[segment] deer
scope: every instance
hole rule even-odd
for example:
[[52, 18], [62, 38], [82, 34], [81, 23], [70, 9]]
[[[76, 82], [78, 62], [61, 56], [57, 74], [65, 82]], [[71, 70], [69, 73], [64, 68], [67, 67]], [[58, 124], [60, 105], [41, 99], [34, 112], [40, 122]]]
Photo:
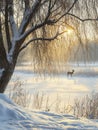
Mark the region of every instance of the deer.
[[67, 74], [67, 76], [71, 76], [71, 78], [74, 72], [74, 70], [71, 71], [68, 71]]

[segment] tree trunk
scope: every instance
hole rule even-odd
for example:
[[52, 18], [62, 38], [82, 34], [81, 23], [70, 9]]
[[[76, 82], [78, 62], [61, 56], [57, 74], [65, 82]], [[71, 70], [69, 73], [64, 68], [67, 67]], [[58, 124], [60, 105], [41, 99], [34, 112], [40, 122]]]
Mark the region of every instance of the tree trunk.
[[5, 90], [11, 78], [14, 71], [14, 67], [13, 66], [9, 66], [5, 69], [1, 69], [2, 71], [0, 78], [0, 93], [4, 93]]

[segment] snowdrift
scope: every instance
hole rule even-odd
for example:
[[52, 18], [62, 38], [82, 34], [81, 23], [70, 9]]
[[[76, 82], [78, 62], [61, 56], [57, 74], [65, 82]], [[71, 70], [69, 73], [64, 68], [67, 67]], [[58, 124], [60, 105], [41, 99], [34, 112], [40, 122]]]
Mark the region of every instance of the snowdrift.
[[0, 130], [98, 130], [98, 121], [96, 120], [78, 119], [77, 120], [74, 116], [70, 115], [57, 114], [48, 112], [36, 111], [29, 112], [26, 110], [25, 110], [14, 103], [6, 96], [4, 94], [0, 94]]

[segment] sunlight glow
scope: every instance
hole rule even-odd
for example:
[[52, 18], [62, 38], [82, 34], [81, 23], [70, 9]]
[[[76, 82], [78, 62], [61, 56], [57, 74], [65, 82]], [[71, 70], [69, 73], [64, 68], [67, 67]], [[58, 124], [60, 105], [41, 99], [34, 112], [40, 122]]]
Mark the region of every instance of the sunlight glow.
[[69, 35], [73, 33], [73, 30], [71, 29], [69, 29], [65, 32], [69, 34]]
[[65, 36], [63, 37], [69, 36], [69, 37], [74, 33], [74, 29], [70, 27], [68, 27], [60, 26], [59, 31], [62, 33], [59, 33], [63, 35], [60, 37]]

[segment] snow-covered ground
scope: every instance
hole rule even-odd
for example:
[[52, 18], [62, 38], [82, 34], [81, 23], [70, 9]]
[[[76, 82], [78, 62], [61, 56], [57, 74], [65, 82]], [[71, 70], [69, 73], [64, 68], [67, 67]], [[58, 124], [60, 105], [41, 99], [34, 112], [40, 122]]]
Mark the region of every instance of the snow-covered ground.
[[82, 119], [76, 119], [74, 116], [70, 115], [60, 114], [60, 115], [55, 113], [39, 111], [33, 111], [29, 112], [18, 106], [11, 101], [8, 97], [3, 94], [0, 94], [0, 130], [98, 130], [98, 121], [96, 120], [91, 120], [80, 118]]
[[[78, 97], [79, 98], [93, 91], [98, 92], [98, 66], [96, 65], [94, 66], [88, 66], [90, 67], [82, 66], [74, 66], [75, 73], [74, 73], [73, 77], [67, 77], [65, 72], [61, 75], [50, 76], [46, 75], [45, 77], [41, 77], [36, 74], [34, 74], [31, 68], [27, 66], [17, 66], [14, 74], [10, 83], [9, 84], [8, 89], [5, 94], [7, 95], [8, 93], [11, 89], [14, 84], [14, 80], [15, 81], [17, 77], [18, 79], [24, 82], [24, 87], [32, 94], [36, 93], [34, 92], [39, 92], [43, 93], [49, 97], [50, 104], [55, 104], [56, 100], [58, 100], [57, 97], [60, 97], [60, 101], [64, 101], [66, 105], [67, 104], [72, 104], [74, 100], [74, 98]], [[8, 98], [4, 95], [0, 93], [0, 130], [98, 130], [98, 120], [89, 120], [84, 118], [80, 118], [78, 119], [71, 115], [66, 114], [62, 113], [58, 114], [54, 111], [50, 111], [46, 112], [45, 110], [41, 110], [39, 111], [35, 110], [29, 111], [30, 110], [25, 110], [15, 104]]]
[[93, 91], [98, 92], [98, 67], [95, 63], [95, 65], [90, 64], [88, 68], [88, 66], [83, 66], [81, 63], [81, 66], [78, 66], [74, 65], [73, 67], [75, 71], [75, 72], [73, 75], [73, 77], [67, 77], [66, 72], [62, 74], [53, 76], [48, 75], [42, 76], [41, 77], [38, 75], [33, 73], [32, 68], [33, 67], [27, 66], [17, 66], [15, 72], [9, 85], [8, 90], [10, 90], [11, 89], [13, 85], [15, 80], [18, 78], [23, 82], [24, 82], [25, 89], [29, 90], [31, 94], [34, 93], [39, 92], [44, 94], [45, 95], [49, 96], [52, 103], [57, 99], [57, 96], [59, 96], [63, 102], [64, 99], [64, 102], [68, 104], [69, 102], [72, 103], [76, 97], [82, 97], [87, 94], [89, 94]]

